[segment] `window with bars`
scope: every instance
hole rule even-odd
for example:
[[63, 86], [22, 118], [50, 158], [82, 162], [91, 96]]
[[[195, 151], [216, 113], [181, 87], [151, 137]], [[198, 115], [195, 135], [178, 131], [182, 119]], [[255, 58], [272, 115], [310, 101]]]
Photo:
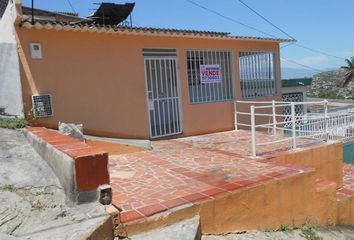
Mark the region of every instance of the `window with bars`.
[[273, 96], [277, 94], [277, 87], [275, 75], [275, 62], [274, 64], [275, 57], [273, 52], [240, 52], [239, 55], [240, 77], [240, 83], [242, 98], [254, 98], [268, 96]]
[[215, 50], [187, 50], [186, 52], [188, 77], [189, 93], [190, 103], [202, 103], [224, 101], [233, 99], [232, 72], [232, 55], [231, 51]]

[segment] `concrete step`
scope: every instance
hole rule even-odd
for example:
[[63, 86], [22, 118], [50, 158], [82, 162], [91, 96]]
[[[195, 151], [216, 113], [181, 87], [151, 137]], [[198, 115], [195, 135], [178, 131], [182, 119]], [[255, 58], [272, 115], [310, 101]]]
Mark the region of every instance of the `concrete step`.
[[314, 213], [313, 219], [313, 223], [319, 225], [332, 225], [336, 223], [337, 217], [336, 191], [337, 186], [336, 182], [324, 179], [317, 178], [314, 185], [316, 190], [315, 195], [315, 199], [313, 207], [314, 208], [313, 215]]
[[132, 240], [164, 240], [168, 239], [181, 240], [197, 240], [201, 239], [200, 228], [199, 216], [197, 216], [192, 218], [184, 220], [168, 226], [155, 230], [136, 235], [130, 236], [129, 239]]
[[343, 187], [337, 190], [337, 218], [338, 224], [345, 225], [354, 225], [354, 191], [350, 189]]
[[156, 232], [192, 218], [199, 217], [202, 234], [224, 234], [230, 232], [237, 232], [251, 230], [260, 230], [279, 229], [281, 225], [285, 225], [294, 227], [298, 227], [309, 222], [315, 224], [322, 225], [335, 224], [337, 219], [336, 188], [336, 183], [331, 181], [320, 179], [316, 179], [316, 174], [314, 169], [306, 168], [302, 172], [292, 173], [285, 175], [249, 186], [230, 191], [226, 193], [218, 194], [206, 200], [197, 201], [192, 204], [187, 204], [141, 219], [131, 222], [126, 223], [120, 221], [118, 209], [115, 218], [115, 236], [152, 236], [144, 233]]

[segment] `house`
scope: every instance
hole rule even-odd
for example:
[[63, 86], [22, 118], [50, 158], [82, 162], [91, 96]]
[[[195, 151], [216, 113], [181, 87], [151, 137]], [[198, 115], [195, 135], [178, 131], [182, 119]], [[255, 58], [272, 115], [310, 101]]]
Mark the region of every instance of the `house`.
[[234, 129], [234, 100], [282, 100], [279, 47], [281, 43], [292, 41], [287, 39], [235, 36], [223, 32], [203, 31], [141, 27], [130, 27], [118, 25], [102, 25], [85, 22], [60, 21], [35, 18], [33, 22], [19, 13], [15, 27], [18, 38], [22, 89], [25, 113], [32, 112], [36, 116], [33, 120], [36, 124], [56, 129], [59, 121], [68, 122], [83, 123], [86, 134], [126, 138], [151, 139], [176, 135], [195, 135]]
[[282, 82], [282, 95], [283, 101], [289, 102], [293, 101], [294, 102], [306, 102], [307, 100], [307, 92], [312, 82], [312, 78], [293, 78], [291, 79], [283, 79]]
[[[285, 102], [307, 102], [307, 92], [312, 82], [312, 78], [293, 78], [291, 79], [283, 79], [282, 82], [282, 100]], [[296, 115], [303, 115], [307, 113], [307, 106], [305, 105], [298, 105], [295, 107], [295, 111]], [[284, 110], [285, 114], [289, 116], [291, 115], [291, 112], [290, 107], [285, 107]]]

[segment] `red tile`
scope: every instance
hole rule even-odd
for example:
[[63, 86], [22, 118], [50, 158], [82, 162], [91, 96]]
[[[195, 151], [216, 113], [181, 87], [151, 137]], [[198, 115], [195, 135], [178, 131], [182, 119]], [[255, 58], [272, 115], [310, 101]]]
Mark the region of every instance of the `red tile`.
[[180, 173], [188, 172], [189, 170], [188, 169], [183, 167], [178, 167], [180, 168], [174, 168], [170, 170]]
[[70, 150], [74, 150], [83, 149], [92, 148], [92, 147], [84, 143], [80, 142], [74, 142], [70, 143], [56, 144], [55, 143], [54, 147], [61, 151], [65, 152]]
[[72, 157], [74, 158], [79, 157], [87, 156], [100, 155], [108, 154], [108, 153], [98, 149], [94, 148], [90, 147], [92, 148], [83, 149], [79, 149], [67, 150], [64, 152], [66, 153]]
[[107, 166], [108, 162], [108, 154], [86, 156], [75, 158], [75, 171], [76, 181], [77, 187], [79, 191], [87, 191], [95, 189], [100, 185], [105, 184], [109, 184], [109, 175]]
[[48, 131], [46, 128], [42, 127], [26, 127], [26, 131], [27, 130], [33, 133], [37, 133], [41, 132]]
[[189, 201], [190, 202], [198, 202], [205, 199], [208, 199], [209, 197], [200, 193], [195, 193], [182, 197], [185, 199]]
[[257, 182], [250, 180], [240, 180], [242, 181], [237, 181], [233, 183], [246, 187], [247, 186], [249, 186], [254, 184]]
[[59, 136], [59, 134], [53, 131], [46, 130], [48, 131], [38, 132], [34, 134], [43, 139], [45, 139], [46, 138]]
[[66, 145], [71, 144], [83, 144], [85, 143], [81, 143], [73, 140], [57, 139], [59, 140], [47, 141], [47, 142], [52, 145], [56, 148], [58, 148], [58, 146]]
[[219, 187], [223, 185], [230, 183], [222, 180], [220, 181], [206, 181], [206, 183], [215, 187]]
[[140, 219], [143, 219], [144, 217], [143, 215], [138, 212], [134, 210], [130, 210], [132, 211], [123, 212], [120, 214], [120, 218], [123, 223], [125, 223]]
[[196, 172], [190, 171], [184, 171], [186, 172], [182, 172], [180, 173], [188, 177], [196, 178], [201, 176], [201, 174]]
[[213, 188], [202, 192], [201, 193], [208, 196], [215, 196], [219, 194], [225, 193], [227, 192], [223, 189], [215, 188]]
[[160, 204], [155, 204], [151, 205], [137, 209], [140, 213], [146, 217], [148, 217], [154, 214], [165, 211], [166, 209], [167, 211], [167, 207]]
[[273, 171], [275, 172], [271, 172], [264, 175], [272, 177], [277, 177], [283, 174], [280, 172]]
[[354, 191], [353, 190], [345, 189], [347, 188], [343, 188], [338, 191], [339, 192], [343, 194], [349, 195], [351, 195], [349, 196], [354, 195]]
[[182, 205], [187, 203], [189, 202], [185, 199], [181, 198], [177, 198], [175, 199], [174, 199], [162, 202], [162, 204], [168, 208], [169, 209]]
[[275, 178], [271, 177], [262, 175], [261, 176], [257, 176], [257, 177], [251, 179], [251, 181], [262, 183], [271, 181]]
[[228, 191], [232, 191], [245, 187], [242, 185], [233, 183], [229, 183], [221, 186], [219, 187]]

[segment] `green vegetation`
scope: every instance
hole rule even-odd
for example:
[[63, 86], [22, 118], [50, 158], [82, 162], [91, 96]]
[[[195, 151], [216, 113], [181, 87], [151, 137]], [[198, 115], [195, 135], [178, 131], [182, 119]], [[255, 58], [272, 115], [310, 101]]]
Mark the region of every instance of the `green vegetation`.
[[350, 58], [352, 59], [345, 59], [347, 66], [340, 67], [346, 71], [345, 76], [343, 82], [343, 86], [345, 86], [349, 84], [354, 78], [354, 56]]
[[0, 191], [5, 191], [12, 192], [16, 191], [16, 187], [14, 185], [10, 184], [6, 184], [4, 185], [0, 185]]
[[45, 190], [41, 191], [35, 193], [36, 196], [47, 195], [53, 195], [54, 193], [48, 190]]
[[318, 236], [314, 230], [314, 227], [309, 225], [305, 225], [302, 229], [301, 227], [301, 233], [300, 235], [306, 239], [309, 240], [322, 240], [322, 237]]
[[317, 97], [321, 98], [332, 99], [344, 99], [344, 97], [338, 94], [338, 91], [334, 90], [333, 90], [327, 89], [329, 90], [324, 90], [319, 93]]
[[293, 231], [293, 229], [287, 225], [281, 225], [279, 230], [287, 234], [294, 232]]
[[[343, 86], [347, 86], [348, 84], [354, 80], [354, 56], [349, 60], [350, 59], [345, 59], [347, 66], [342, 66], [341, 68], [345, 70], [345, 75], [343, 81]], [[354, 99], [354, 90], [352, 87], [352, 99]]]
[[0, 118], [0, 128], [14, 129], [23, 128], [27, 125], [27, 121], [25, 119], [19, 118], [1, 117]]

